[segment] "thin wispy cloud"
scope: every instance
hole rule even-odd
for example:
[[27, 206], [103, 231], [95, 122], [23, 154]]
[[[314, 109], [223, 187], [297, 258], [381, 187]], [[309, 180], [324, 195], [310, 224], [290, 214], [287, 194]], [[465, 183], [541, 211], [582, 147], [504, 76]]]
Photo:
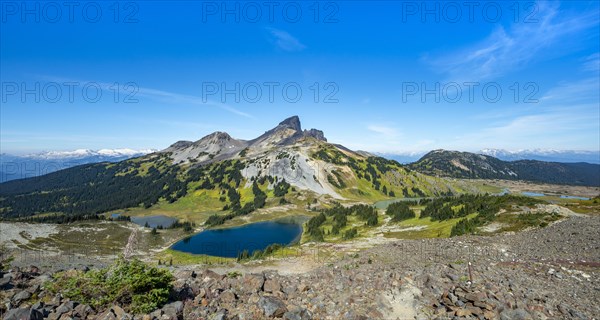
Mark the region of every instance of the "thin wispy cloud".
[[574, 13], [560, 10], [558, 3], [546, 1], [539, 1], [535, 3], [539, 9], [536, 17], [538, 22], [526, 23], [515, 23], [509, 29], [502, 26], [497, 28], [481, 42], [461, 48], [454, 52], [437, 57], [424, 59], [430, 65], [448, 76], [452, 81], [479, 81], [492, 79], [524, 67], [529, 63], [536, 60], [542, 60], [569, 53], [575, 46], [565, 45], [566, 42], [573, 41], [582, 36], [582, 31], [598, 27], [599, 20], [597, 12]]
[[404, 135], [395, 126], [384, 123], [373, 123], [366, 126], [366, 134], [362, 134], [360, 138], [345, 142], [352, 148], [371, 151], [372, 152], [386, 152], [390, 150], [399, 149], [400, 146], [407, 147], [406, 143], [403, 139]]
[[562, 107], [572, 105], [574, 106], [597, 103], [600, 98], [600, 93], [598, 89], [600, 86], [600, 80], [596, 76], [574, 81], [564, 81], [560, 82], [555, 86], [541, 93], [537, 103], [533, 103], [510, 105], [505, 106], [502, 108], [472, 115], [469, 118], [475, 121], [484, 121], [488, 122], [498, 120], [509, 119], [525, 115], [538, 113], [542, 110], [547, 110], [555, 106]]
[[549, 90], [541, 97], [540, 101], [543, 103], [564, 103], [568, 102], [572, 103], [579, 102], [597, 102], [600, 98], [600, 94], [598, 90], [600, 86], [600, 80], [596, 77], [592, 77], [577, 81], [569, 82], [562, 82], [557, 86]]
[[303, 44], [296, 38], [287, 32], [283, 30], [272, 28], [266, 28], [270, 35], [271, 40], [275, 45], [278, 48], [285, 51], [292, 52], [301, 51], [307, 47]]
[[[160, 101], [165, 103], [181, 105], [190, 105], [216, 107], [220, 108], [234, 114], [248, 118], [254, 118], [253, 116], [237, 109], [225, 103], [206, 99], [196, 96], [177, 93], [156, 89], [141, 87], [137, 87], [137, 92], [133, 95], [133, 99], [140, 97], [144, 97]], [[36, 75], [37, 78], [52, 82], [66, 82], [93, 83], [90, 81], [84, 81], [52, 76], [42, 75]], [[93, 82], [99, 85], [102, 90], [109, 92], [113, 92], [114, 88], [114, 84], [101, 82]]]
[[187, 104], [205, 106], [211, 106], [218, 107], [225, 110], [238, 115], [249, 118], [254, 118], [253, 116], [247, 113], [241, 111], [227, 104], [214, 101], [210, 100], [206, 100], [200, 97], [195, 96], [191, 95], [187, 95], [165, 91], [141, 87], [139, 90], [139, 95], [142, 96], [159, 99], [162, 101], [174, 104]]
[[583, 59], [584, 63], [583, 64], [583, 70], [587, 71], [598, 72], [600, 69], [600, 53], [595, 53], [589, 56], [588, 56]]
[[537, 146], [541, 148], [554, 148], [558, 145], [569, 145], [573, 148], [592, 149], [597, 149], [600, 137], [594, 136], [582, 141], [581, 136], [583, 132], [598, 132], [600, 128], [600, 116], [598, 112], [594, 113], [589, 111], [597, 108], [597, 104], [569, 104], [558, 106], [540, 106], [540, 111], [534, 114], [520, 115], [498, 120], [484, 128], [458, 137], [452, 141], [447, 141], [448, 145], [455, 148], [477, 147], [482, 148], [487, 148], [491, 146], [516, 149], [520, 148], [526, 149], [531, 147], [531, 141], [536, 141]]
[[372, 128], [366, 127], [367, 130], [376, 134], [376, 138], [367, 134], [350, 140], [343, 136], [332, 136], [332, 140], [341, 143], [341, 144], [354, 150], [365, 150], [371, 152], [396, 154], [415, 153], [425, 153], [424, 151], [431, 150], [437, 141], [429, 138], [417, 139], [411, 139], [408, 137], [404, 137], [403, 135], [392, 128], [384, 128], [377, 126]]
[[389, 139], [395, 139], [399, 136], [399, 132], [395, 128], [381, 125], [370, 125], [366, 128], [370, 131]]
[[[449, 142], [452, 146], [463, 145], [472, 147], [478, 144], [482, 149], [491, 146], [528, 149], [531, 141], [537, 141], [538, 147], [549, 148], [554, 148], [558, 145], [568, 145], [572, 148], [597, 149], [600, 144], [600, 135], [589, 135], [583, 140], [581, 136], [588, 132], [600, 132], [600, 112], [598, 106], [600, 79], [595, 77], [569, 82], [562, 82], [544, 93], [537, 103], [521, 107], [509, 108], [491, 114], [487, 113], [475, 116], [475, 118], [486, 119], [490, 124], [481, 129], [459, 137], [454, 141]], [[505, 146], [498, 146], [499, 140]]]

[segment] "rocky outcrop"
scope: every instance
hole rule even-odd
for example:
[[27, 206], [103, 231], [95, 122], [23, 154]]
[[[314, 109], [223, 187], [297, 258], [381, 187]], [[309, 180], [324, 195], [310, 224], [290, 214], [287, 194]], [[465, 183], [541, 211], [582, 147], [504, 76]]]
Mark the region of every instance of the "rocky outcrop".
[[188, 147], [192, 145], [194, 143], [191, 141], [178, 141], [174, 143], [165, 150], [163, 150], [168, 152], [170, 151], [174, 151], [179, 149], [183, 149]]
[[323, 131], [315, 129], [312, 129], [308, 130], [304, 130], [304, 134], [303, 132], [304, 137], [309, 137], [322, 141], [327, 142], [327, 140], [324, 135]]
[[321, 130], [313, 129], [303, 131], [300, 120], [298, 116], [293, 116], [280, 122], [277, 126], [258, 137], [249, 141], [235, 139], [225, 132], [215, 132], [208, 135], [195, 142], [187, 141], [179, 141], [173, 144], [161, 152], [169, 152], [175, 164], [192, 163], [202, 163], [211, 162], [235, 158], [243, 150], [248, 148], [252, 154], [259, 154], [269, 150], [274, 147], [282, 147], [292, 145], [304, 138], [313, 138], [317, 140], [326, 142], [327, 140]]
[[279, 123], [279, 125], [274, 129], [281, 128], [288, 128], [294, 131], [298, 132], [302, 131], [301, 126], [300, 120], [298, 116], [293, 116], [286, 119]]
[[322, 131], [316, 129], [302, 130], [301, 124], [298, 116], [292, 116], [279, 123], [276, 127], [266, 132], [257, 138], [250, 141], [250, 148], [255, 148], [264, 149], [271, 146], [288, 146], [292, 145], [301, 139], [308, 137], [314, 138], [321, 141], [327, 141]]

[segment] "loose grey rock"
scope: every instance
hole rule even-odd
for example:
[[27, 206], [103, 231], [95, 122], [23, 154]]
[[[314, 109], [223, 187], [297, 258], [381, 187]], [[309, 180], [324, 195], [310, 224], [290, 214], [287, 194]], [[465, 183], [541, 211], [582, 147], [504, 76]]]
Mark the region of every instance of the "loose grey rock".
[[269, 279], [264, 282], [264, 291], [266, 292], [273, 293], [281, 291], [281, 287], [280, 283], [276, 280], [272, 279]]
[[308, 320], [312, 319], [311, 312], [304, 308], [296, 308], [292, 310], [287, 312], [283, 315], [283, 318], [287, 320]]
[[224, 302], [225, 303], [231, 303], [235, 301], [236, 300], [236, 296], [233, 292], [229, 291], [224, 291], [219, 297], [220, 301]]
[[17, 305], [18, 305], [23, 301], [28, 299], [31, 297], [31, 293], [25, 290], [19, 292], [13, 296], [13, 302]]
[[11, 278], [9, 277], [3, 277], [1, 278], [0, 279], [0, 289], [7, 289], [10, 285]]
[[183, 306], [183, 302], [179, 301], [178, 301], [167, 304], [162, 307], [163, 317], [166, 316], [170, 319], [176, 319], [182, 315], [184, 304]]
[[84, 319], [93, 314], [94, 312], [93, 308], [86, 304], [79, 304], [81, 305], [77, 305], [74, 309], [74, 314]]
[[245, 292], [252, 293], [262, 291], [265, 280], [263, 275], [250, 274], [246, 274], [242, 279], [242, 284], [241, 282], [242, 287]]
[[4, 318], [4, 320], [43, 320], [44, 318], [41, 312], [37, 310], [33, 309], [23, 308], [18, 308], [20, 309], [15, 309], [9, 310], [6, 314]]
[[270, 296], [265, 297], [261, 297], [258, 304], [261, 309], [267, 317], [281, 317], [288, 311], [285, 305], [280, 299]]
[[67, 301], [65, 302], [64, 302], [57, 308], [55, 312], [61, 315], [65, 313], [67, 313], [73, 310], [78, 304], [75, 302], [71, 301]]
[[225, 309], [221, 309], [211, 317], [211, 320], [226, 320], [227, 318], [227, 310]]

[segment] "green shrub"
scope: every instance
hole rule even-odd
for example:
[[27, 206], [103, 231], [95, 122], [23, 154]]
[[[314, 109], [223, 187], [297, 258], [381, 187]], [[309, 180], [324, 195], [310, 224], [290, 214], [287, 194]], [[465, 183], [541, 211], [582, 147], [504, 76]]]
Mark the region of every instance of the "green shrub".
[[358, 235], [358, 230], [355, 228], [354, 228], [347, 230], [343, 235], [343, 239], [346, 240], [348, 240], [354, 238]]
[[8, 251], [5, 245], [3, 244], [1, 245], [0, 246], [0, 271], [4, 271], [4, 270], [9, 268], [13, 260], [13, 256], [9, 255]]
[[240, 277], [243, 275], [240, 272], [236, 271], [231, 271], [227, 273], [227, 277], [230, 278], [235, 278]]
[[108, 307], [114, 304], [118, 304], [133, 313], [149, 313], [165, 304], [168, 300], [172, 284], [173, 277], [169, 271], [150, 266], [138, 260], [128, 261], [120, 257], [113, 265], [102, 269], [94, 270], [85, 273], [72, 270], [55, 274], [54, 281], [46, 284], [46, 288], [53, 293], [59, 293], [68, 298], [78, 302], [90, 305], [97, 310]]

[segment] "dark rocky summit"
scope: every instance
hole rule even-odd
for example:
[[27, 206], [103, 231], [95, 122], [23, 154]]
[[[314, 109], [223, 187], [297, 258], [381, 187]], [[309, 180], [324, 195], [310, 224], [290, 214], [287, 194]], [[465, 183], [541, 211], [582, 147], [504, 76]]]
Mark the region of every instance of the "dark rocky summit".
[[307, 137], [311, 137], [321, 141], [325, 141], [326, 142], [327, 140], [324, 135], [323, 131], [315, 129], [312, 129], [308, 130], [304, 130], [304, 136]]

